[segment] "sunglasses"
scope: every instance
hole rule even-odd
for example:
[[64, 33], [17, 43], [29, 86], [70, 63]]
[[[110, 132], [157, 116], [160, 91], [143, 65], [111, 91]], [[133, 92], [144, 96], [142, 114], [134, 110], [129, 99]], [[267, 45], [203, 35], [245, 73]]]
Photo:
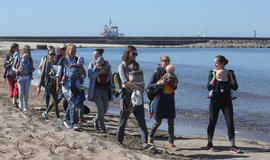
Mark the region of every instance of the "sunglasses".
[[57, 55], [54, 53], [50, 53], [52, 54], [48, 54], [51, 56]]
[[139, 54], [135, 52], [132, 53], [133, 56], [137, 56]]
[[161, 60], [164, 62], [170, 62], [170, 60]]

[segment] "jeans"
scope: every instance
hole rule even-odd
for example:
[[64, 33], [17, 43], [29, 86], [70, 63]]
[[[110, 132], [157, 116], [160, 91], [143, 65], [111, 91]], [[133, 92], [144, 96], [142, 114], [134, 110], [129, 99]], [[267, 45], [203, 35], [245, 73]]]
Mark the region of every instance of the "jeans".
[[18, 79], [17, 83], [18, 82], [19, 98], [19, 107], [22, 108], [23, 104], [23, 100], [24, 102], [24, 108], [27, 109], [28, 107], [28, 100], [29, 90], [31, 82], [31, 79]]
[[78, 115], [79, 119], [83, 119], [84, 109], [84, 105], [85, 104], [82, 103], [78, 104]]
[[[148, 141], [148, 132], [145, 120], [145, 116], [144, 109], [143, 105], [139, 106], [137, 106], [133, 112], [134, 115], [138, 123], [141, 137], [142, 143], [147, 143]], [[117, 131], [117, 140], [122, 143], [122, 142], [124, 138], [124, 134], [126, 123], [129, 117], [130, 116], [126, 114], [121, 111], [120, 114], [118, 126]]]
[[98, 127], [100, 124], [100, 129], [103, 130], [105, 130], [104, 117], [104, 116], [108, 109], [109, 97], [109, 95], [107, 89], [100, 89], [96, 88], [95, 90], [94, 99], [95, 102], [98, 110], [98, 114], [96, 116], [94, 120], [94, 124], [95, 122]]
[[62, 91], [64, 95], [65, 99], [71, 99], [67, 101], [68, 103], [68, 107], [65, 113], [64, 117], [64, 121], [66, 121], [70, 120], [72, 126], [77, 125], [78, 125], [78, 113], [76, 105], [75, 106], [76, 97], [72, 96], [74, 97], [70, 98], [69, 91], [64, 87], [62, 87]]

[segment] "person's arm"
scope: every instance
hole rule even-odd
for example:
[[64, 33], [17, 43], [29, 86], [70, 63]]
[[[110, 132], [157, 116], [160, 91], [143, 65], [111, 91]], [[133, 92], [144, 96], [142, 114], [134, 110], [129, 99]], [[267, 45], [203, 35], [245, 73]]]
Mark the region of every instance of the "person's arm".
[[44, 78], [45, 80], [45, 76], [46, 70], [48, 66], [46, 62], [45, 61], [43, 68], [42, 66], [42, 70], [40, 80], [38, 86], [38, 94], [40, 91], [42, 85], [44, 88], [45, 83]]
[[17, 63], [20, 63], [18, 62], [19, 60], [19, 54], [14, 60], [14, 62], [12, 68], [16, 73], [20, 73], [18, 69], [16, 67]]
[[216, 80], [216, 76], [215, 71], [210, 71], [208, 77], [207, 87], [209, 91], [214, 88], [214, 85]]
[[88, 68], [88, 77], [90, 81], [95, 79], [99, 76], [100, 72], [95, 72], [94, 69], [94, 64], [91, 62], [90, 61]]
[[63, 68], [62, 70], [62, 65], [58, 65], [58, 70], [56, 76], [56, 91], [58, 95], [60, 92], [60, 84], [62, 76]]
[[237, 90], [238, 88], [238, 84], [233, 70], [229, 70], [230, 77], [231, 81], [231, 87], [233, 90]]

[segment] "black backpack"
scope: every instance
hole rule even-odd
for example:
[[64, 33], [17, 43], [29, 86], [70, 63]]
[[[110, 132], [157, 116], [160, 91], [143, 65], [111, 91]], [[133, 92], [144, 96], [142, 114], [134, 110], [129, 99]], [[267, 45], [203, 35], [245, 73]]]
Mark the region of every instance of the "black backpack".
[[[157, 96], [160, 92], [161, 94], [162, 88], [158, 87], [153, 89], [149, 89], [147, 88], [146, 90], [147, 96], [151, 103], [151, 101], [155, 98], [153, 97]], [[158, 69], [156, 73], [154, 74], [159, 75], [155, 77], [157, 82], [162, 76], [162, 74], [160, 70]]]

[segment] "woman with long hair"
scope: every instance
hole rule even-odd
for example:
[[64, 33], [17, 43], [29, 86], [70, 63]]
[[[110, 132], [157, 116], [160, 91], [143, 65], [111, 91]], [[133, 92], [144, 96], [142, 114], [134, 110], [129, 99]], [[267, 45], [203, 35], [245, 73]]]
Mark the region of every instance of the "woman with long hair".
[[6, 55], [5, 61], [4, 64], [5, 71], [4, 76], [4, 78], [7, 78], [9, 84], [10, 92], [10, 98], [14, 99], [13, 100], [13, 105], [14, 107], [18, 107], [17, 98], [18, 100], [18, 86], [16, 78], [16, 74], [12, 68], [12, 65], [13, 67], [16, 51], [18, 55], [19, 53], [19, 45], [17, 43], [13, 43], [11, 46], [10, 50]]
[[21, 55], [20, 54], [18, 58], [16, 58], [13, 66], [13, 69], [17, 74], [19, 94], [19, 108], [22, 109], [22, 107], [24, 111], [27, 111], [28, 107], [28, 100], [29, 90], [31, 82], [32, 76], [32, 72], [35, 70], [33, 66], [33, 60], [31, 56], [31, 51], [30, 46], [26, 45], [25, 45], [22, 50]]
[[[120, 64], [118, 69], [120, 77], [122, 84], [122, 89], [121, 100], [122, 110], [120, 113], [119, 121], [117, 131], [117, 140], [121, 143], [123, 143], [126, 123], [129, 117], [130, 113], [131, 112], [125, 110], [130, 107], [132, 104], [131, 103], [131, 97], [133, 89], [136, 89], [140, 91], [142, 96], [144, 92], [144, 89], [139, 86], [135, 85], [129, 81], [129, 79], [128, 74], [129, 70], [127, 65], [132, 61], [136, 61], [136, 58], [138, 54], [137, 49], [133, 46], [127, 46], [124, 51], [123, 54], [122, 59], [122, 63]], [[136, 106], [134, 110], [133, 109], [133, 113], [138, 123], [140, 131], [142, 141], [144, 150], [145, 149], [150, 149], [151, 147], [148, 143], [148, 133], [146, 124], [145, 119], [145, 115], [143, 103], [140, 105]]]
[[68, 102], [68, 107], [65, 113], [64, 118], [64, 122], [65, 127], [70, 128], [72, 127], [75, 131], [79, 130], [78, 125], [78, 113], [76, 107], [76, 100], [79, 95], [77, 94], [71, 94], [69, 93], [73, 93], [73, 88], [69, 85], [71, 84], [80, 85], [80, 82], [79, 77], [75, 77], [75, 79], [73, 79], [67, 78], [68, 74], [68, 68], [76, 65], [78, 60], [78, 57], [74, 56], [76, 55], [76, 45], [72, 43], [70, 43], [67, 47], [66, 52], [66, 56], [62, 57], [59, 62], [58, 65], [58, 70], [56, 84], [56, 90], [59, 95], [60, 89], [60, 81], [62, 84], [62, 92], [64, 96], [64, 97]]

